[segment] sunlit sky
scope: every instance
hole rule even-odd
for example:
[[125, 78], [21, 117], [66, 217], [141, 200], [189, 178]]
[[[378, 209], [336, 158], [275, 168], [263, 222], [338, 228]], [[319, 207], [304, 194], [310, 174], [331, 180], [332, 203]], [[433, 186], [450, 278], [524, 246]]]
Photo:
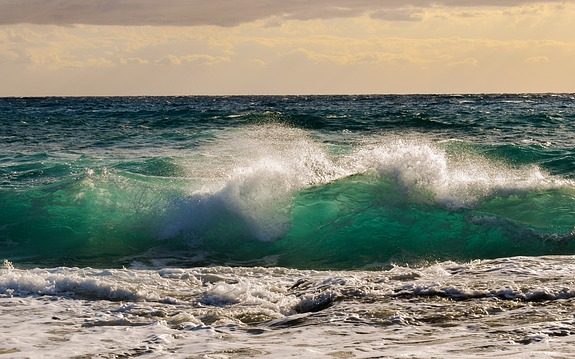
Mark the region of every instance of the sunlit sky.
[[0, 96], [89, 95], [167, 95], [429, 93], [542, 92], [575, 92], [575, 1], [487, 0], [160, 0], [0, 0]]

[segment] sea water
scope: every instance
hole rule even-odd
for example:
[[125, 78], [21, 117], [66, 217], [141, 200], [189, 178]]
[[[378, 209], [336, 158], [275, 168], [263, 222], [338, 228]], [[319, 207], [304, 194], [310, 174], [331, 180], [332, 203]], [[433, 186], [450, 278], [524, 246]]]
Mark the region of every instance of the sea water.
[[359, 358], [378, 357], [565, 357], [575, 350], [574, 284], [575, 256], [575, 94], [519, 95], [154, 97], [66, 98], [0, 98], [0, 262], [0, 354], [9, 357], [180, 357], [184, 358], [299, 357]]

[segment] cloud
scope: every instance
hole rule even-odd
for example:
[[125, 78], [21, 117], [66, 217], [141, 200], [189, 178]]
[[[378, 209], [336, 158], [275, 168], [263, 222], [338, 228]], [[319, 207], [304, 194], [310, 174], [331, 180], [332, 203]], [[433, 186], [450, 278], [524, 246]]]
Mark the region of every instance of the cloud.
[[207, 55], [205, 54], [195, 54], [180, 56], [172, 55], [170, 54], [156, 61], [157, 64], [164, 65], [176, 65], [191, 64], [208, 65], [212, 65], [228, 61], [228, 59], [224, 57]]
[[130, 57], [128, 58], [122, 58], [120, 59], [120, 63], [123, 65], [145, 65], [149, 63], [149, 61], [138, 57]]
[[531, 64], [545, 64], [550, 63], [550, 59], [546, 56], [533, 56], [535, 57], [530, 57], [525, 60], [526, 63]]
[[183, 0], [5, 0], [0, 0], [0, 25], [24, 23], [37, 24], [68, 25], [77, 24], [134, 26], [139, 25], [164, 26], [195, 26], [200, 25], [233, 26], [252, 21], [273, 17], [302, 20], [349, 17], [370, 14], [375, 18], [387, 21], [395, 21], [418, 20], [418, 10], [430, 7], [467, 7], [490, 6], [504, 7], [553, 2], [559, 3], [574, 2], [574, 0], [500, 0], [338, 0]]
[[468, 66], [475, 67], [479, 65], [479, 61], [477, 59], [470, 57], [463, 59], [458, 61], [452, 62], [447, 65], [451, 66]]
[[418, 21], [422, 19], [419, 13], [420, 10], [415, 9], [411, 8], [397, 8], [399, 9], [394, 9], [378, 10], [370, 14], [371, 18], [376, 19], [387, 21]]

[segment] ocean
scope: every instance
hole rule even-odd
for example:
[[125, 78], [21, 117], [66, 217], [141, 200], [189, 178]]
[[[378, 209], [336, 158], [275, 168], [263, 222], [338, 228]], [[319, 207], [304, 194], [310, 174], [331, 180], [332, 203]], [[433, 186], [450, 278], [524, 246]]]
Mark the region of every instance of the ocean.
[[475, 358], [479, 357], [566, 358], [575, 350], [575, 94], [488, 95], [426, 95], [0, 98], [0, 261], [0, 356], [12, 358], [253, 358]]

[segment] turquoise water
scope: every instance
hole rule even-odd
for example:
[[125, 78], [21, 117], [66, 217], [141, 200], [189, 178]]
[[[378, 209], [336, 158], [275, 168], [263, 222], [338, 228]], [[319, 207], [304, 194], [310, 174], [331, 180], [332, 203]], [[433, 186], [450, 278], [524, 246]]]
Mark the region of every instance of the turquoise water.
[[377, 96], [258, 97], [6, 98], [0, 100], [0, 256], [20, 265], [120, 267], [135, 262], [157, 265], [195, 266], [219, 264], [242, 265], [278, 265], [287, 267], [332, 269], [381, 267], [389, 264], [505, 257], [520, 255], [575, 254], [575, 95]]

